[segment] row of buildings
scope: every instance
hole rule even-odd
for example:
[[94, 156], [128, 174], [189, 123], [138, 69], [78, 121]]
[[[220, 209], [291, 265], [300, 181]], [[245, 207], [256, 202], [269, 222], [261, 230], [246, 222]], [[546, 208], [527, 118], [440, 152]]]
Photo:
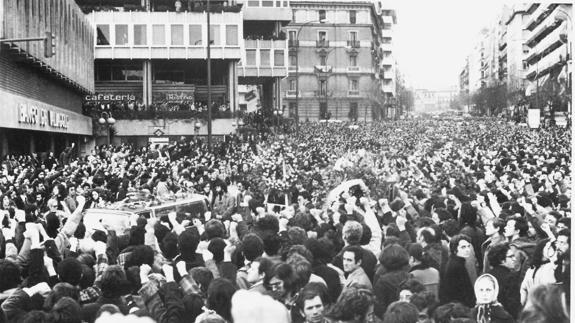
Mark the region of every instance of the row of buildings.
[[[241, 124], [238, 120], [238, 112], [253, 106], [300, 121], [326, 119], [370, 121], [391, 116], [395, 92], [395, 61], [393, 57], [393, 27], [397, 22], [395, 12], [379, 0], [217, 0], [205, 1], [143, 0], [56, 0], [33, 1], [3, 0], [0, 4], [0, 104], [0, 149], [2, 154], [41, 151], [59, 151], [74, 141], [85, 151], [91, 146], [108, 142], [112, 133], [115, 142], [129, 142], [141, 145], [151, 141], [159, 142], [207, 133], [206, 106], [218, 106], [211, 130], [217, 135], [228, 134]], [[47, 33], [55, 34], [55, 55], [46, 55], [46, 47], [52, 45], [37, 39]], [[211, 62], [211, 102], [208, 102], [208, 56]]]
[[471, 106], [481, 104], [481, 93], [489, 93], [484, 98], [487, 105], [486, 113], [498, 113], [507, 108], [511, 110], [518, 106], [541, 109], [549, 104], [556, 111], [571, 111], [571, 82], [572, 10], [572, 3], [520, 3], [510, 6], [504, 6], [494, 25], [481, 31], [477, 43], [467, 58], [466, 63], [460, 74], [460, 92]]

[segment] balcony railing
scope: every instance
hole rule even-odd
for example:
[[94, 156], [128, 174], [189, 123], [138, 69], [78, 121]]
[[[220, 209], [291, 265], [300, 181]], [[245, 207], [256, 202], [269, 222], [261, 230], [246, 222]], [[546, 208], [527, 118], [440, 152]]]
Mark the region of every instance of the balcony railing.
[[329, 41], [327, 40], [317, 40], [316, 43], [316, 47], [319, 48], [327, 48], [331, 47], [329, 45]]
[[360, 92], [359, 90], [349, 90], [348, 92], [348, 96], [359, 96]]
[[314, 91], [314, 96], [317, 97], [327, 97], [327, 91], [325, 90], [320, 90], [318, 91]]
[[299, 47], [299, 40], [296, 40], [290, 39], [288, 42], [289, 47], [291, 48], [295, 48]]
[[360, 41], [356, 40], [348, 40], [347, 42], [347, 46], [353, 48], [360, 48]]

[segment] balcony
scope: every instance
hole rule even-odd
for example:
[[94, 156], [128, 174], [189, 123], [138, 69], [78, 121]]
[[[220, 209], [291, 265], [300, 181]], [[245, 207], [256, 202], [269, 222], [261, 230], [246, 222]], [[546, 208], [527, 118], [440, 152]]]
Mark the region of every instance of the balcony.
[[348, 90], [348, 96], [351, 97], [358, 97], [360, 95], [360, 91], [358, 90]]
[[288, 75], [287, 58], [287, 40], [245, 40], [245, 58], [242, 63], [244, 64], [238, 67], [238, 77], [284, 77]]
[[292, 20], [292, 10], [289, 1], [283, 0], [239, 0], [236, 2], [243, 4], [244, 21], [279, 21], [288, 22]]
[[321, 90], [317, 91], [314, 91], [314, 96], [317, 97], [324, 98], [328, 96], [328, 94], [327, 90]]
[[316, 43], [316, 47], [319, 48], [327, 48], [331, 47], [329, 45], [329, 41], [327, 40], [317, 40]]
[[[289, 90], [285, 92], [285, 97], [290, 98], [295, 98], [297, 94], [297, 91], [293, 90]], [[301, 97], [301, 94], [300, 95]]]
[[[95, 53], [95, 59], [206, 59], [207, 55], [206, 47], [207, 41], [206, 12], [132, 12], [100, 11], [88, 14], [87, 18], [92, 24], [96, 36], [94, 41]], [[243, 38], [243, 22], [241, 12], [222, 12], [210, 14], [212, 29], [211, 57], [215, 59], [227, 59], [238, 60], [242, 58]]]
[[394, 59], [391, 57], [385, 57], [381, 60], [381, 64], [384, 66], [393, 66], [394, 64]]
[[298, 48], [299, 46], [299, 40], [295, 40], [291, 39], [288, 42], [289, 49], [290, 48]]
[[348, 40], [347, 43], [347, 47], [356, 48], [360, 48], [360, 41], [356, 40]]
[[526, 78], [531, 79], [538, 74], [544, 74], [550, 69], [558, 64], [563, 64], [565, 57], [565, 45], [562, 45], [543, 57], [536, 63], [529, 66], [526, 73]]
[[529, 50], [529, 53], [525, 60], [530, 63], [540, 54], [547, 50], [551, 50], [561, 45], [561, 41], [560, 36], [563, 31], [562, 28], [557, 28], [548, 35], [539, 42], [539, 43]]
[[347, 72], [350, 73], [359, 73], [361, 70], [359, 66], [348, 66], [347, 68]]

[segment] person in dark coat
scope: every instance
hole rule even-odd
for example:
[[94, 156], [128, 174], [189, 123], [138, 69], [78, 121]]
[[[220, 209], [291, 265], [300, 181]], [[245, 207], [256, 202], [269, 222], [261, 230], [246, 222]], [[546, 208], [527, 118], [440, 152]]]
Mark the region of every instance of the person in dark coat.
[[488, 256], [488, 260], [492, 268], [488, 273], [496, 278], [500, 287], [497, 299], [503, 306], [507, 312], [516, 319], [521, 309], [520, 292], [520, 284], [518, 272], [513, 271], [516, 264], [514, 251], [510, 247], [508, 243], [504, 243], [493, 246]]
[[498, 282], [496, 278], [489, 274], [484, 274], [477, 279], [474, 285], [475, 294], [477, 299], [477, 304], [471, 311], [472, 316], [478, 323], [514, 323], [515, 321], [511, 315], [507, 312], [501, 304], [497, 302], [497, 296], [500, 291]]
[[469, 307], [475, 306], [475, 297], [472, 283], [467, 272], [465, 265], [465, 258], [470, 255], [472, 246], [471, 240], [468, 236], [459, 234], [453, 237], [450, 241], [450, 256], [445, 269], [441, 274], [439, 289], [439, 297], [441, 305], [451, 302], [460, 302]]
[[409, 254], [403, 247], [398, 244], [393, 244], [384, 248], [380, 255], [379, 260], [381, 264], [385, 269], [385, 273], [375, 278], [374, 291], [376, 298], [374, 306], [374, 314], [383, 319], [383, 315], [386, 311], [388, 306], [395, 301], [399, 300], [400, 284], [410, 278], [409, 270]]

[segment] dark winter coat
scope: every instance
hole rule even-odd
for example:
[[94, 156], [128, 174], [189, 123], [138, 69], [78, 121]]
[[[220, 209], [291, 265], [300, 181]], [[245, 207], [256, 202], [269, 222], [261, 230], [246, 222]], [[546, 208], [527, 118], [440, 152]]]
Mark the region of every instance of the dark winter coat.
[[439, 289], [439, 297], [441, 305], [451, 302], [460, 302], [469, 307], [473, 307], [475, 304], [475, 297], [473, 285], [470, 279], [465, 266], [465, 259], [451, 254], [445, 268], [445, 269], [441, 274]]
[[377, 278], [377, 280], [374, 285], [374, 290], [376, 298], [374, 306], [374, 312], [376, 316], [383, 318], [383, 315], [390, 304], [399, 299], [399, 285], [411, 277], [410, 273], [406, 270], [399, 270], [397, 271], [393, 271], [387, 272]]
[[508, 268], [501, 266], [495, 266], [489, 273], [497, 279], [499, 286], [498, 300], [503, 306], [507, 312], [515, 318], [517, 317], [521, 309], [520, 292], [520, 288], [519, 273], [513, 272]]

